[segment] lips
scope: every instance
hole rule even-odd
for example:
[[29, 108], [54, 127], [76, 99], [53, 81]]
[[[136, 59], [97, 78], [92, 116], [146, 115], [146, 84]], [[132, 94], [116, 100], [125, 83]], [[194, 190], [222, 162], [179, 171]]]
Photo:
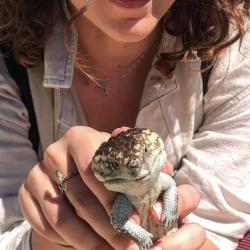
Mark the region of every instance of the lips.
[[110, 1], [119, 6], [125, 8], [137, 8], [142, 7], [147, 4], [147, 3], [152, 0], [110, 0]]

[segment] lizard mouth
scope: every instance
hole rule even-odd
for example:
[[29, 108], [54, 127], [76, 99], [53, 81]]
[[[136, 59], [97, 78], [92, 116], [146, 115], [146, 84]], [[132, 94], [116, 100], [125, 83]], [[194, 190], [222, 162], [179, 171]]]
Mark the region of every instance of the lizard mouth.
[[148, 179], [149, 175], [148, 173], [147, 175], [145, 175], [139, 178], [131, 179], [119, 177], [106, 180], [105, 182], [104, 180], [104, 184], [110, 185], [114, 184], [118, 185], [116, 184], [126, 184], [126, 185], [130, 183], [139, 182], [141, 182], [147, 179]]

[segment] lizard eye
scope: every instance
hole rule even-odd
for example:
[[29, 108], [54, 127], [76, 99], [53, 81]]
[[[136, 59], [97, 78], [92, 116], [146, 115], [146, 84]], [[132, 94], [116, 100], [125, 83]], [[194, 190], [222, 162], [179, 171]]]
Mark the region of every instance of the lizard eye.
[[113, 169], [118, 170], [119, 170], [119, 165], [116, 161], [112, 161], [111, 163], [110, 161], [110, 165]]
[[145, 146], [144, 151], [146, 154], [148, 152], [148, 148], [149, 147]]

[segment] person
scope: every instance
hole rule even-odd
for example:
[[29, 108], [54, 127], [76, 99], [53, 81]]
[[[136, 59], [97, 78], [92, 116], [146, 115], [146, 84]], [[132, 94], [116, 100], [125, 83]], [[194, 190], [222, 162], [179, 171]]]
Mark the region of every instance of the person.
[[[116, 194], [105, 189], [95, 178], [91, 170], [91, 158], [100, 144], [128, 127], [146, 127], [158, 132], [164, 141], [168, 160], [162, 171], [174, 176], [178, 187], [178, 204], [179, 226], [154, 244], [152, 249], [227, 249], [235, 249], [238, 242], [250, 228], [249, 168], [250, 164], [250, 61], [249, 0], [233, 1], [225, 0], [211, 1], [151, 0], [94, 0], [90, 1], [78, 0], [46, 0], [26, 1], [0, 0], [0, 42], [8, 45], [18, 62], [27, 68], [40, 139], [39, 149], [36, 153], [28, 136], [30, 126], [27, 111], [20, 97], [19, 90], [9, 73], [4, 62], [4, 54], [0, 59], [0, 209], [1, 249], [89, 249], [137, 249], [133, 241], [115, 231], [110, 224], [109, 216]], [[69, 179], [64, 183], [67, 190], [61, 193], [58, 186], [57, 170]], [[151, 218], [157, 222], [161, 211], [161, 203], [157, 202], [150, 212]], [[211, 68], [207, 91], [203, 94], [202, 72]], [[140, 223], [135, 210], [131, 215], [131, 220]], [[212, 61], [210, 66], [201, 69], [202, 61]]]

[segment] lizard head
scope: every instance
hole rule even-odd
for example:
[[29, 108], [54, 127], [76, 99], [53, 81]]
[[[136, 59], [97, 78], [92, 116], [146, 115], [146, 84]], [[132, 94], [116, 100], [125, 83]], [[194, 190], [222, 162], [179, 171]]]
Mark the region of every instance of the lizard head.
[[149, 129], [139, 128], [133, 128], [119, 134], [115, 137], [111, 137], [108, 141], [103, 143], [96, 152], [92, 161], [92, 168], [96, 177], [99, 181], [103, 182], [107, 189], [114, 191], [133, 195], [135, 193], [139, 195], [139, 192], [135, 192], [135, 189], [140, 188], [140, 192], [147, 192], [152, 186], [156, 179], [159, 175], [161, 167], [164, 165], [166, 159], [166, 155], [163, 142], [159, 135]]

